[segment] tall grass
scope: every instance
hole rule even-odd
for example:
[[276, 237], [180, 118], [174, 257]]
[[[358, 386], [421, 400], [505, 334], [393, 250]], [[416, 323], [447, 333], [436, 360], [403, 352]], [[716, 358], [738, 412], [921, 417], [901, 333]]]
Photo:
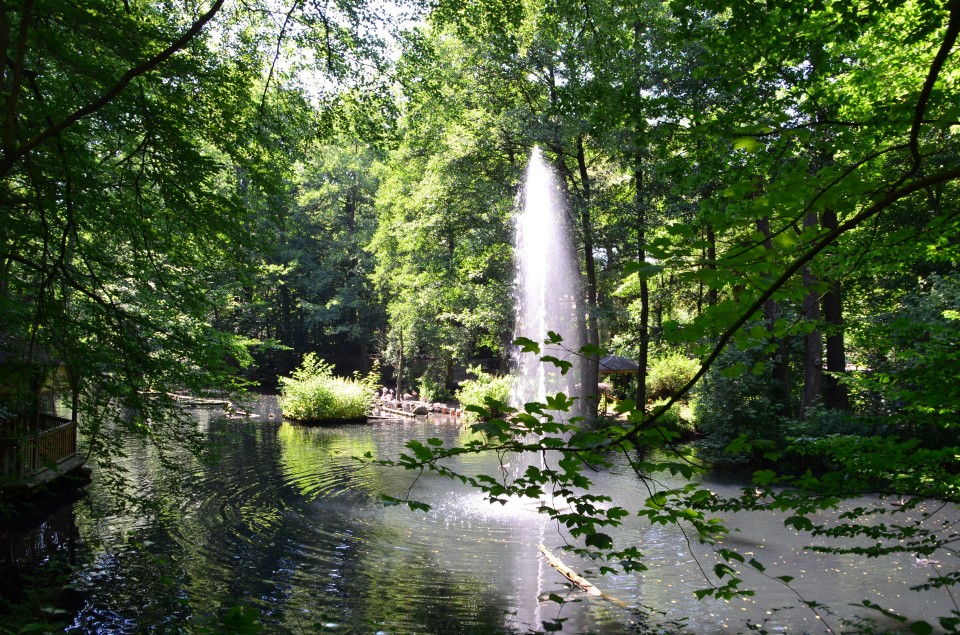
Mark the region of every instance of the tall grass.
[[292, 378], [280, 377], [281, 395], [279, 401], [283, 416], [298, 420], [320, 421], [345, 420], [363, 418], [372, 402], [379, 383], [379, 368], [375, 367], [365, 378], [357, 373], [347, 378], [334, 376], [332, 365], [319, 358], [313, 353], [308, 353], [299, 368], [292, 373]]

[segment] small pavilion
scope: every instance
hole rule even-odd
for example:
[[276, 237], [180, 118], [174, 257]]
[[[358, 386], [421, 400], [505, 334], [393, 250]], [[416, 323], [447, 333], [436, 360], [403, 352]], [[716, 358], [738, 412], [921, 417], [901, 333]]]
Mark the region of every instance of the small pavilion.
[[75, 407], [69, 418], [58, 416], [56, 403], [66, 381], [66, 368], [62, 362], [46, 354], [24, 355], [24, 345], [0, 333], [0, 492], [22, 489], [31, 490], [42, 484], [83, 467], [84, 460], [77, 452], [77, 415]]

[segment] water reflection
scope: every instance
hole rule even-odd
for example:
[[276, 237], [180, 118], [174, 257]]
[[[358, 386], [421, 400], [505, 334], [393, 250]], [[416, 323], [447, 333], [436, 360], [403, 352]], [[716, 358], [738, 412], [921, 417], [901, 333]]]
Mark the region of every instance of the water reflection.
[[[692, 591], [706, 586], [701, 566], [709, 571], [714, 561], [711, 550], [688, 539], [677, 526], [651, 526], [632, 518], [614, 537], [639, 546], [651, 570], [643, 574], [596, 576], [597, 565], [562, 555], [565, 561], [631, 608], [584, 596], [544, 563], [536, 548], [541, 542], [556, 552], [567, 538], [553, 525], [523, 504], [493, 505], [457, 481], [359, 463], [355, 456], [395, 457], [409, 438], [464, 442], [471, 434], [453, 421], [400, 420], [332, 428], [305, 428], [270, 419], [276, 402], [267, 399], [255, 405], [256, 420], [228, 420], [209, 410], [197, 410], [198, 424], [222, 459], [215, 464], [180, 455], [174, 468], [148, 448], [131, 441], [124, 464], [137, 490], [154, 504], [144, 510], [116, 512], [117, 496], [96, 472], [86, 502], [68, 507], [87, 552], [74, 582], [86, 598], [73, 623], [75, 631], [104, 633], [193, 632], [215, 624], [227, 608], [242, 603], [258, 610], [268, 632], [525, 633], [562, 619], [564, 633], [631, 633], [682, 625], [683, 632], [720, 633], [745, 631], [747, 621], [770, 630], [824, 632], [824, 627], [789, 588], [773, 583], [771, 576], [790, 575], [804, 597], [827, 602], [849, 617], [857, 612], [847, 604], [869, 599], [915, 618], [949, 614], [952, 605], [945, 593], [914, 594], [906, 589], [926, 574], [909, 555], [875, 561], [804, 551], [811, 539], [784, 528], [783, 519], [771, 514], [738, 514], [728, 518], [736, 528], [726, 542], [767, 565], [767, 576], [745, 570], [745, 584], [760, 591], [755, 599], [697, 602]], [[615, 492], [621, 505], [639, 508], [648, 491], [628, 470], [595, 474], [598, 489]], [[413, 496], [433, 506], [429, 514], [381, 505], [380, 495], [403, 496], [413, 484]], [[460, 456], [462, 470], [497, 472], [496, 457]], [[736, 483], [710, 481], [708, 485], [721, 493], [734, 491]], [[552, 593], [568, 600], [562, 607], [548, 599]]]
[[47, 608], [49, 614], [70, 609], [78, 600], [75, 594], [65, 590], [72, 568], [81, 561], [82, 555], [78, 553], [79, 541], [74, 506], [79, 496], [75, 489], [55, 491], [52, 498], [40, 507], [35, 504], [18, 516], [3, 519], [0, 531], [0, 623], [8, 602], [12, 606], [26, 602]]

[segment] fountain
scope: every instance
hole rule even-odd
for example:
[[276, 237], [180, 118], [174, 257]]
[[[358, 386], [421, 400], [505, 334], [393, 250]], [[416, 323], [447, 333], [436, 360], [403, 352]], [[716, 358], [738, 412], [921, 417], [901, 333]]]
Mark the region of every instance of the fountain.
[[[516, 276], [515, 280], [516, 310], [515, 337], [526, 337], [540, 344], [541, 354], [571, 362], [574, 366], [564, 375], [552, 364], [540, 362], [538, 356], [517, 351], [513, 354], [514, 380], [511, 400], [518, 408], [531, 401], [544, 402], [545, 396], [562, 392], [569, 396], [579, 396], [581, 364], [576, 352], [585, 342], [584, 314], [577, 252], [571, 236], [572, 230], [559, 180], [538, 147], [533, 149], [518, 200], [518, 212], [515, 223], [515, 242]], [[551, 331], [562, 336], [562, 344], [542, 344]]]

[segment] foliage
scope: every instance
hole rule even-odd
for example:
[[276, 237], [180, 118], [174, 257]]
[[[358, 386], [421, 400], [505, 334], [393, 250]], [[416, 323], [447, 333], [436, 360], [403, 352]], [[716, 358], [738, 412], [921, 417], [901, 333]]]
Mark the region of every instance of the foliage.
[[425, 27], [406, 33], [407, 52], [399, 61], [398, 75], [405, 81], [404, 108], [397, 126], [400, 140], [380, 167], [381, 182], [376, 199], [378, 225], [369, 247], [376, 260], [374, 280], [385, 304], [390, 325], [380, 350], [386, 362], [401, 370], [408, 382], [425, 374], [443, 381], [447, 389], [453, 388], [452, 365], [464, 365], [477, 351], [502, 352], [510, 311], [511, 254], [509, 217], [514, 205], [511, 185], [520, 170], [511, 160], [509, 143], [497, 135], [500, 125], [497, 114], [474, 102], [484, 94], [473, 85], [472, 56], [455, 40]]
[[425, 373], [418, 381], [419, 392], [421, 400], [430, 403], [445, 401], [452, 396], [450, 392], [445, 386], [445, 382], [436, 380]]
[[834, 435], [846, 435], [888, 432], [890, 430], [878, 430], [867, 422], [847, 411], [827, 408], [819, 405], [806, 412], [803, 420], [796, 420], [787, 418], [783, 421], [781, 433], [785, 438], [807, 438], [828, 437]]
[[[692, 477], [694, 458], [674, 452], [671, 430], [658, 424], [681, 398], [696, 388], [696, 420], [715, 445], [776, 465], [788, 452], [823, 459], [808, 474], [781, 478], [772, 470], [759, 470], [743, 499], [721, 500], [695, 484], [652, 495], [639, 514], [653, 523], [678, 523], [709, 544], [724, 530], [705, 513], [735, 508], [788, 511], [787, 525], [836, 540], [823, 549], [842, 551], [843, 531], [869, 537], [869, 512], [854, 514], [852, 524], [830, 533], [807, 516], [838, 504], [838, 498], [868, 491], [910, 491], [957, 500], [949, 450], [936, 451], [902, 435], [864, 439], [845, 434], [862, 422], [839, 414], [843, 407], [817, 408], [831, 379], [849, 381], [842, 346], [859, 323], [896, 310], [905, 271], [956, 270], [956, 192], [960, 171], [955, 132], [955, 46], [960, 28], [960, 4], [886, 3], [865, 11], [853, 3], [668, 3], [568, 2], [557, 0], [505, 14], [492, 2], [470, 8], [472, 19], [446, 34], [443, 47], [407, 49], [434, 70], [448, 68], [461, 59], [477, 60], [467, 90], [445, 95], [442, 80], [423, 93], [450, 107], [442, 113], [452, 123], [464, 115], [497, 120], [524, 145], [539, 143], [558, 165], [576, 214], [588, 295], [599, 290], [596, 310], [615, 341], [631, 351], [668, 350], [686, 350], [699, 358], [699, 369], [650, 417], [641, 404], [619, 403], [627, 422], [590, 434], [553, 419], [558, 403], [544, 403], [475, 425], [487, 438], [448, 448], [414, 443], [394, 464], [459, 477], [483, 490], [492, 501], [559, 488], [572, 504], [570, 513], [541, 509], [580, 540], [570, 548], [604, 564], [600, 571], [636, 568], [639, 558], [600, 529], [618, 522], [616, 502], [590, 493], [589, 469], [602, 469], [610, 451], [624, 454], [642, 481], [659, 468]], [[446, 456], [482, 451], [553, 453], [557, 464], [510, 479], [453, 474], [442, 463]], [[700, 596], [727, 599], [743, 593], [738, 567], [763, 572], [763, 564], [725, 547]], [[925, 407], [949, 425], [955, 380], [949, 349], [939, 342], [927, 351], [937, 366]], [[898, 388], [910, 387], [911, 359], [927, 337], [914, 331], [895, 356]], [[645, 465], [638, 457], [664, 445], [674, 454], [668, 465]], [[877, 281], [895, 297], [882, 304], [869, 301]], [[911, 536], [912, 527], [884, 526], [893, 542]], [[887, 391], [896, 410], [921, 402]], [[787, 422], [799, 401], [805, 419]], [[929, 632], [930, 624], [917, 621], [916, 631]], [[786, 490], [766, 491], [775, 482]]]
[[749, 439], [774, 438], [779, 432], [779, 426], [785, 415], [775, 396], [775, 385], [767, 368], [763, 363], [765, 357], [761, 348], [746, 349], [727, 348], [698, 386], [692, 403], [693, 421], [697, 429], [709, 438], [713, 445], [723, 447], [735, 438], [744, 435]]
[[476, 375], [476, 379], [463, 381], [455, 395], [465, 413], [465, 418], [469, 421], [474, 421], [480, 418], [495, 418], [503, 415], [505, 405], [509, 402], [512, 379], [509, 375], [497, 376], [483, 372], [480, 367], [471, 367], [467, 371]]
[[648, 395], [655, 399], [670, 396], [676, 393], [693, 378], [699, 367], [698, 362], [681, 353], [670, 353], [657, 358], [651, 364], [646, 378]]
[[[0, 314], [10, 339], [26, 345], [26, 365], [48, 354], [68, 362], [93, 453], [109, 457], [127, 432], [163, 442], [197, 437], [164, 393], [235, 386], [231, 371], [249, 361], [244, 344], [252, 339], [368, 359], [366, 348], [377, 335], [384, 360], [431, 391], [452, 386], [452, 369], [478, 352], [502, 353], [510, 320], [510, 212], [524, 154], [538, 143], [559, 169], [576, 223], [592, 330], [632, 352], [656, 351], [650, 390], [670, 395], [651, 416], [641, 404], [620, 403], [624, 425], [588, 433], [553, 418], [568, 404], [561, 397], [476, 425], [486, 437], [453, 449], [411, 444], [400, 466], [443, 472], [442, 459], [460, 452], [554, 452], [556, 464], [506, 483], [493, 477], [462, 476], [494, 499], [560, 488], [574, 502], [573, 513], [543, 510], [582, 541], [579, 552], [628, 570], [640, 569], [639, 553], [613, 544], [603, 529], [632, 512], [590, 493], [586, 465], [603, 467], [612, 450], [624, 453], [643, 482], [659, 467], [692, 477], [691, 457], [650, 465], [634, 456], [675, 441], [670, 419], [678, 400], [695, 390], [695, 421], [713, 444], [776, 463], [789, 454], [816, 458], [818, 472], [781, 479], [771, 469], [757, 472], [758, 489], [777, 483], [784, 491], [722, 502], [696, 486], [654, 494], [639, 514], [654, 523], [688, 523], [705, 543], [723, 532], [702, 511], [741, 508], [795, 512], [788, 525], [837, 539], [805, 516], [859, 490], [910, 493], [956, 502], [958, 267], [957, 45], [960, 3], [950, 2], [619, 2], [438, 2], [427, 19], [402, 34], [398, 62], [387, 74], [377, 6], [363, 3], [292, 3], [284, 20], [273, 22], [275, 6], [215, 2], [199, 19], [192, 3], [94, 0], [81, 6], [43, 1], [3, 6], [0, 27], [4, 51], [0, 180]], [[461, 390], [461, 400], [481, 410], [506, 400], [507, 379], [480, 376]], [[740, 593], [735, 566], [757, 566], [727, 549], [704, 596], [727, 598]], [[315, 357], [284, 384], [290, 392], [333, 372]], [[834, 379], [851, 389], [851, 417], [840, 394], [822, 388]], [[848, 373], [843, 345], [852, 345], [859, 371]], [[860, 517], [846, 531], [868, 537], [871, 525]], [[679, 349], [698, 357], [698, 369], [669, 354]], [[891, 524], [881, 529], [895, 542], [910, 532]], [[798, 400], [804, 419], [789, 421]]]
[[333, 376], [333, 366], [309, 352], [303, 359], [301, 366], [293, 372], [293, 377], [280, 377], [281, 395], [279, 402], [284, 416], [297, 420], [318, 421], [346, 420], [364, 418], [379, 387], [380, 376], [377, 367], [364, 378], [357, 374], [348, 378]]
[[950, 430], [948, 437], [954, 439], [960, 419], [960, 358], [957, 349], [957, 338], [960, 333], [960, 275], [952, 271], [949, 275], [932, 274], [918, 283], [917, 288], [903, 295], [892, 311], [875, 316], [857, 329], [856, 338], [863, 352], [865, 369], [852, 380], [852, 384], [866, 404], [866, 414], [886, 417], [902, 429], [941, 442], [948, 440], [941, 431]]
[[93, 2], [78, 7], [42, 2], [3, 6], [0, 39], [4, 45], [6, 95], [0, 117], [5, 123], [0, 175], [0, 209], [6, 221], [0, 232], [0, 315], [15, 352], [26, 365], [49, 357], [64, 362], [71, 391], [79, 397], [79, 419], [91, 453], [111, 479], [124, 478], [112, 459], [124, 435], [137, 435], [161, 446], [184, 443], [201, 452], [195, 426], [180, 414], [169, 393], [236, 389], [235, 369], [249, 362], [243, 338], [215, 327], [212, 317], [224, 305], [216, 290], [223, 279], [243, 276], [253, 205], [247, 206], [241, 190], [267, 192], [273, 185], [266, 171], [250, 174], [262, 148], [255, 133], [258, 104], [250, 87], [260, 85], [260, 61], [232, 48], [231, 39], [210, 37], [211, 25], [231, 18], [220, 2], [201, 9], [191, 3]]
[[693, 436], [696, 430], [692, 422], [682, 418], [680, 404], [668, 405], [668, 401], [665, 399], [654, 401], [651, 405], [651, 412], [658, 412], [658, 409], [663, 408], [663, 412], [658, 416], [657, 425], [669, 431], [679, 433], [681, 438], [688, 439]]
[[[227, 287], [232, 309], [220, 316], [220, 325], [264, 342], [275, 341], [293, 351], [296, 360], [307, 350], [320, 350], [340, 367], [368, 370], [375, 332], [384, 327], [385, 313], [378, 304], [370, 276], [374, 268], [374, 257], [365, 250], [377, 226], [373, 200], [378, 181], [372, 167], [382, 154], [377, 148], [343, 134], [322, 142], [303, 142], [295, 159], [288, 159], [288, 189], [275, 199], [273, 213], [259, 217], [259, 233], [270, 238], [251, 255], [259, 260], [254, 274]], [[257, 357], [264, 362], [285, 357], [274, 351]]]

